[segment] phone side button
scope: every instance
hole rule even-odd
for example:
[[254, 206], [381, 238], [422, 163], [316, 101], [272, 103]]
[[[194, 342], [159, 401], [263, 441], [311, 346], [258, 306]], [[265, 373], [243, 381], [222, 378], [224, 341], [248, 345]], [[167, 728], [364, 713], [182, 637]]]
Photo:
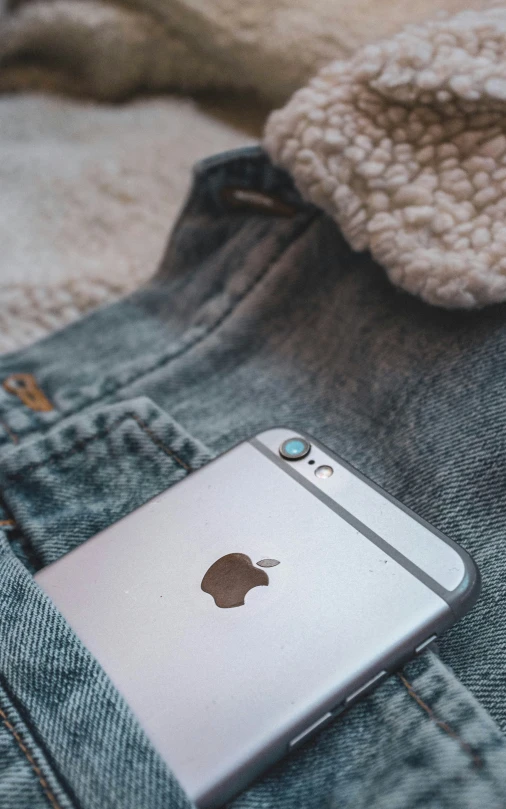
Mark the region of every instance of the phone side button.
[[311, 737], [315, 733], [319, 730], [333, 718], [332, 713], [328, 712], [321, 717], [292, 740], [289, 744], [289, 751], [296, 749]]
[[415, 648], [415, 655], [419, 655], [420, 654], [426, 649], [437, 639], [437, 636], [435, 633], [420, 644]]
[[388, 676], [388, 673], [385, 671], [381, 671], [362, 686], [346, 698], [345, 703], [346, 706], [357, 699], [374, 686], [378, 685], [382, 680]]

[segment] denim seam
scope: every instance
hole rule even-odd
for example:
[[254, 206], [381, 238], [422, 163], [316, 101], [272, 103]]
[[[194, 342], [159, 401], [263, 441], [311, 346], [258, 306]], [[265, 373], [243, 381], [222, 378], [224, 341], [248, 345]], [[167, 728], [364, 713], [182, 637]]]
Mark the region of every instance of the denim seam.
[[6, 424], [3, 420], [0, 420], [0, 425], [4, 430], [8, 437], [10, 439], [13, 444], [15, 444], [19, 443], [19, 438], [9, 426], [10, 425]]
[[458, 742], [463, 751], [470, 756], [475, 767], [479, 768], [483, 766], [483, 762], [478, 753], [474, 751], [471, 745], [467, 742], [445, 721], [438, 718], [433, 710], [417, 693], [410, 682], [401, 674], [399, 674], [399, 679], [406, 689], [409, 695], [425, 712], [431, 721], [453, 739]]
[[10, 475], [11, 479], [18, 479], [24, 475], [27, 471], [33, 471], [50, 463], [64, 459], [85, 449], [87, 445], [98, 439], [102, 438], [110, 433], [128, 419], [133, 419], [148, 436], [153, 444], [174, 460], [180, 466], [188, 472], [192, 472], [193, 468], [179, 457], [175, 452], [164, 444], [144, 421], [136, 413], [126, 413], [117, 419], [106, 429], [95, 433], [87, 438], [78, 441], [70, 448], [64, 452], [55, 453], [49, 456], [40, 462], [29, 464], [23, 467]]
[[51, 805], [52, 809], [61, 809], [60, 805], [51, 791], [47, 782], [40, 768], [36, 763], [32, 755], [23, 741], [20, 735], [9, 721], [4, 711], [0, 708], [0, 717], [5, 727], [11, 733], [19, 748], [25, 756], [29, 763], [39, 782], [46, 797]]
[[297, 230], [295, 234], [288, 244], [283, 245], [282, 249], [252, 281], [238, 300], [232, 305], [212, 324], [201, 334], [188, 344], [183, 346], [169, 356], [164, 355], [148, 368], [144, 368], [125, 381], [119, 382], [95, 398], [90, 399], [74, 410], [63, 413], [61, 419], [53, 422], [43, 429], [43, 425], [38, 425], [36, 429], [24, 433], [23, 437], [27, 437], [35, 433], [43, 435], [55, 426], [67, 419], [108, 398], [159, 369], [178, 359], [198, 345], [210, 336], [234, 313], [236, 309], [254, 290], [264, 279], [273, 266], [283, 255], [309, 228], [322, 212], [318, 212], [310, 217], [309, 221], [305, 220]]

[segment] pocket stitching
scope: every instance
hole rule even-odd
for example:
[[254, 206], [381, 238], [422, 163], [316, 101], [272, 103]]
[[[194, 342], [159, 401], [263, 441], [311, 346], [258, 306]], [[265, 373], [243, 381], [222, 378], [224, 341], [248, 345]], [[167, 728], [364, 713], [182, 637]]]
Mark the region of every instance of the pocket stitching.
[[131, 412], [124, 414], [110, 424], [108, 428], [95, 433], [87, 438], [81, 439], [70, 449], [64, 452], [55, 453], [49, 456], [40, 462], [29, 464], [8, 475], [13, 479], [20, 479], [27, 471], [33, 471], [46, 465], [69, 457], [74, 454], [81, 452], [85, 449], [87, 445], [109, 434], [127, 420], [133, 419], [146, 434], [155, 446], [162, 450], [165, 454], [175, 460], [178, 465], [186, 471], [190, 472], [194, 471], [192, 467], [184, 461], [170, 448], [165, 445], [151, 429], [136, 413]]
[[4, 712], [0, 707], [0, 717], [7, 730], [11, 733], [19, 748], [25, 756], [29, 763], [39, 782], [46, 797], [51, 805], [52, 809], [61, 809], [61, 807], [53, 793], [52, 793], [46, 780], [44, 777], [40, 768], [36, 763], [32, 755], [18, 733], [8, 719]]
[[7, 423], [0, 419], [0, 426], [3, 428], [9, 439], [13, 444], [19, 444], [19, 438], [15, 432], [11, 429]]
[[400, 673], [399, 678], [411, 698], [424, 710], [431, 721], [433, 722], [451, 738], [458, 742], [463, 751], [470, 756], [475, 767], [479, 768], [483, 766], [483, 761], [479, 755], [468, 742], [463, 739], [446, 721], [439, 719], [430, 706], [426, 704], [415, 690], [410, 682]]

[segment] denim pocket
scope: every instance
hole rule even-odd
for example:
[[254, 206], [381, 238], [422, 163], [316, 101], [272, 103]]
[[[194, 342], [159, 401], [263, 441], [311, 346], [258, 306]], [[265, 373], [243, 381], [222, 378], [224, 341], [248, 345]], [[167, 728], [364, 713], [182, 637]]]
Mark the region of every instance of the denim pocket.
[[[89, 411], [8, 454], [0, 471], [0, 491], [14, 525], [5, 534], [0, 528], [0, 805], [2, 809], [79, 808], [86, 809], [183, 809], [190, 804], [110, 681], [33, 579], [26, 565], [15, 556], [25, 557], [34, 570], [48, 564], [183, 477], [210, 458], [207, 449], [149, 400], [142, 397]], [[8, 541], [8, 535], [21, 537], [20, 545]]]
[[206, 448], [145, 396], [101, 407], [69, 420], [37, 440], [22, 445], [5, 458], [0, 474], [0, 492], [24, 544], [24, 550], [34, 570], [54, 561], [96, 533], [136, 508], [161, 491], [180, 480], [211, 457]]
[[[11, 809], [192, 809], [189, 801], [113, 685], [33, 579], [0, 528], [0, 807]], [[364, 807], [419, 806], [428, 809], [475, 809], [479, 806], [502, 809], [506, 800], [504, 739], [485, 712], [437, 659], [430, 655], [409, 665], [403, 675], [391, 679], [376, 693], [335, 722], [310, 745], [278, 765], [233, 802], [236, 809], [291, 809], [295, 806], [317, 809], [323, 805], [352, 809]], [[143, 397], [92, 410], [17, 448], [6, 457], [0, 476], [2, 494], [18, 530], [35, 568], [49, 563], [207, 461], [210, 452], [148, 399]]]
[[99, 665], [83, 646], [22, 563], [15, 557], [0, 531], [0, 806], [5, 809], [185, 809], [191, 805], [174, 778], [147, 739], [135, 718]]

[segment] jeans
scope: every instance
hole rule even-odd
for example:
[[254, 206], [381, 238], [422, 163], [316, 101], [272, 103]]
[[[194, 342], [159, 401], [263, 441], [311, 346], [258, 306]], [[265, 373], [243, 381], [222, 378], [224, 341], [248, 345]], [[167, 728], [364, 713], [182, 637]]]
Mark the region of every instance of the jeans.
[[472, 313], [451, 313], [430, 307], [394, 289], [369, 255], [352, 252], [329, 217], [303, 201], [287, 176], [256, 147], [212, 158], [197, 166], [193, 188], [155, 277], [145, 288], [26, 349], [0, 358], [0, 809], [182, 809], [190, 803], [112, 684], [34, 581], [31, 575], [232, 445], [270, 426], [282, 424], [314, 435], [471, 552], [483, 575], [483, 594], [476, 608], [442, 640], [439, 657], [430, 651], [414, 661], [232, 801], [234, 809], [306, 808], [375, 809], [503, 808], [506, 804], [506, 685], [506, 631], [501, 623], [506, 596], [506, 455], [504, 451], [506, 347], [503, 306]]

